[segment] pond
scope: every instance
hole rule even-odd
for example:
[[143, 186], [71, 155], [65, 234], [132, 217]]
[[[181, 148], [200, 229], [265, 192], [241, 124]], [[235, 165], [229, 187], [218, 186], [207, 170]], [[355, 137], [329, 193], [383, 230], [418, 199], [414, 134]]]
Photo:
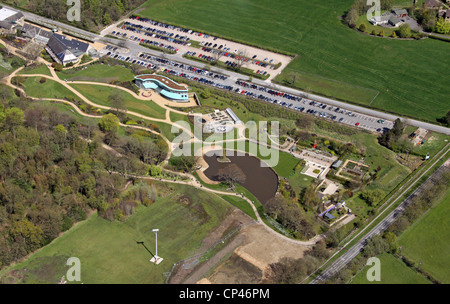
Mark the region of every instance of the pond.
[[227, 156], [230, 162], [224, 163], [218, 161], [218, 157], [209, 152], [203, 156], [209, 166], [203, 173], [210, 179], [214, 181], [219, 181], [220, 179], [218, 175], [219, 170], [231, 165], [231, 164], [235, 164], [242, 170], [246, 177], [245, 182], [241, 183], [241, 185], [251, 192], [263, 205], [270, 199], [274, 197], [277, 191], [278, 185], [278, 176], [272, 168], [268, 167], [261, 167], [261, 160], [248, 154], [242, 155]]

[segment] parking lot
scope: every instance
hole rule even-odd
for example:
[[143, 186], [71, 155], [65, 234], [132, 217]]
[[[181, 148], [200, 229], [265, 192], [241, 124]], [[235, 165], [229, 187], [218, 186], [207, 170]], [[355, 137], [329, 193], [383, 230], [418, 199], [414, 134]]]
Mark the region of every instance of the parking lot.
[[[272, 79], [281, 72], [283, 68], [287, 66], [292, 59], [291, 57], [231, 41], [179, 27], [153, 21], [149, 19], [141, 19], [132, 16], [128, 18], [118, 27], [109, 28], [107, 34], [114, 36], [118, 38], [127, 39], [137, 43], [143, 43], [152, 45], [182, 54], [186, 54], [208, 60], [212, 60], [216, 58], [229, 65], [235, 64], [237, 57], [243, 57], [244, 67], [251, 69], [256, 73], [264, 75], [271, 74], [268, 79]], [[279, 68], [275, 68], [278, 63], [282, 63]]]
[[282, 92], [269, 87], [234, 79], [225, 74], [217, 72], [209, 71], [199, 67], [156, 56], [146, 52], [126, 52], [122, 49], [112, 46], [106, 46], [101, 53], [112, 58], [139, 65], [146, 67], [150, 69], [158, 70], [170, 75], [181, 77], [214, 87], [274, 104], [286, 108], [286, 110], [296, 111], [312, 115], [319, 119], [324, 119], [364, 129], [373, 132], [381, 133], [393, 127], [393, 122], [367, 115], [346, 110], [347, 109], [332, 106], [299, 96]]

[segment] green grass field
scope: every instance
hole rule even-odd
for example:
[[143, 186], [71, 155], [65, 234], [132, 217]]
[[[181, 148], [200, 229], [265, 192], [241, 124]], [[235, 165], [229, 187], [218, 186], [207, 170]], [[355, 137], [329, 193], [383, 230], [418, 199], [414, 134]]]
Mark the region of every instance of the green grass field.
[[94, 64], [81, 68], [83, 69], [68, 70], [64, 70], [61, 72], [56, 73], [60, 79], [65, 79], [75, 81], [88, 81], [103, 82], [107, 83], [113, 81], [129, 81], [134, 79], [134, 75], [130, 69], [120, 66], [111, 66], [103, 64]]
[[26, 68], [21, 70], [19, 74], [41, 74], [45, 75], [52, 76], [50, 71], [48, 67], [44, 64], [39, 64], [39, 65], [33, 68]]
[[450, 283], [450, 261], [448, 257], [450, 250], [450, 245], [449, 241], [450, 235], [450, 225], [448, 219], [450, 215], [450, 188], [440, 200], [439, 204], [434, 208], [429, 211], [419, 220], [410, 227], [403, 233], [399, 237], [398, 242], [402, 249], [401, 254], [411, 259], [417, 263], [421, 263], [421, 268], [433, 277], [446, 284]]
[[128, 93], [120, 89], [104, 86], [99, 85], [75, 84], [70, 85], [94, 103], [105, 106], [111, 106], [108, 98], [112, 95], [116, 95], [121, 96], [124, 102], [126, 107], [129, 111], [133, 111], [147, 116], [160, 119], [164, 119], [165, 117], [166, 110], [162, 108], [153, 102], [149, 101], [140, 100], [135, 98]]
[[24, 84], [24, 89], [29, 96], [39, 98], [56, 98], [60, 99], [69, 98], [80, 99], [76, 95], [59, 83], [49, 79], [46, 79], [45, 83], [40, 83], [41, 77], [26, 77]]
[[413, 270], [404, 264], [401, 260], [390, 254], [383, 254], [377, 257], [380, 259], [380, 273], [381, 281], [368, 281], [367, 276], [367, 272], [371, 266], [367, 266], [362, 269], [352, 280], [351, 284], [430, 284], [432, 283], [422, 275]]
[[[152, 206], [139, 208], [136, 214], [130, 217], [124, 222], [109, 222], [94, 214], [89, 219], [78, 224], [53, 242], [31, 256], [25, 261], [9, 268], [1, 273], [4, 278], [9, 276], [8, 272], [13, 269], [17, 270], [28, 269], [24, 274], [24, 283], [36, 282], [48, 277], [49, 282], [59, 281], [69, 267], [58, 265], [66, 262], [68, 257], [78, 257], [81, 262], [81, 282], [86, 283], [112, 283], [116, 284], [145, 283], [155, 284], [164, 283], [165, 278], [163, 274], [170, 271], [174, 263], [191, 256], [199, 249], [205, 236], [224, 219], [225, 214], [232, 208], [230, 204], [215, 195], [186, 186], [170, 184], [158, 188], [160, 197]], [[148, 249], [155, 254], [155, 236], [151, 229], [159, 228], [158, 239], [158, 255], [164, 258], [162, 264], [156, 265], [149, 262], [151, 256], [142, 245], [138, 245], [136, 241], [144, 241]], [[191, 202], [188, 206], [177, 200], [181, 195], [189, 197]]]
[[354, 1], [350, 0], [332, 2], [323, 0], [318, 1], [298, 0], [273, 1], [267, 0], [194, 0], [190, 1], [168, 0], [154, 0], [147, 3], [139, 14], [162, 21], [173, 23], [250, 43], [294, 53], [299, 55], [283, 72], [277, 79], [282, 83], [289, 73], [298, 73], [299, 81], [295, 84], [298, 88], [376, 108], [434, 122], [450, 110], [448, 99], [450, 88], [444, 79], [448, 72], [448, 67], [443, 60], [450, 51], [450, 44], [432, 39], [416, 40], [404, 40], [382, 39], [361, 34], [342, 24], [340, 18], [350, 7]]

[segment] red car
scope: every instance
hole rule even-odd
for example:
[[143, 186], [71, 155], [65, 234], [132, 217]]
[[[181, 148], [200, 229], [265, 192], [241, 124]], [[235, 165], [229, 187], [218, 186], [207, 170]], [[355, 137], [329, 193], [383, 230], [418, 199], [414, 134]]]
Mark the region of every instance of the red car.
[[358, 122], [354, 125], [359, 126], [360, 123]]

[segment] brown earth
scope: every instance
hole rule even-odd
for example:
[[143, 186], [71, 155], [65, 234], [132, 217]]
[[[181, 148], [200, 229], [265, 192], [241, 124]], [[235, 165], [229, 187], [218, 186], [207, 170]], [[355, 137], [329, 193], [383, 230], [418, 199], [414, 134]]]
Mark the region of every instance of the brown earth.
[[189, 284], [197, 283], [202, 284], [255, 284], [263, 282], [269, 265], [278, 261], [283, 257], [301, 258], [308, 247], [290, 242], [267, 230], [265, 226], [257, 223], [251, 218], [238, 209], [234, 209], [217, 228], [204, 239], [202, 247], [197, 253], [204, 253], [221, 239], [240, 225], [242, 226], [238, 233], [225, 240], [225, 245], [215, 253], [215, 255], [203, 263], [199, 263], [199, 255], [179, 263], [175, 268], [171, 277], [168, 283], [174, 284], [178, 284], [182, 283]]

